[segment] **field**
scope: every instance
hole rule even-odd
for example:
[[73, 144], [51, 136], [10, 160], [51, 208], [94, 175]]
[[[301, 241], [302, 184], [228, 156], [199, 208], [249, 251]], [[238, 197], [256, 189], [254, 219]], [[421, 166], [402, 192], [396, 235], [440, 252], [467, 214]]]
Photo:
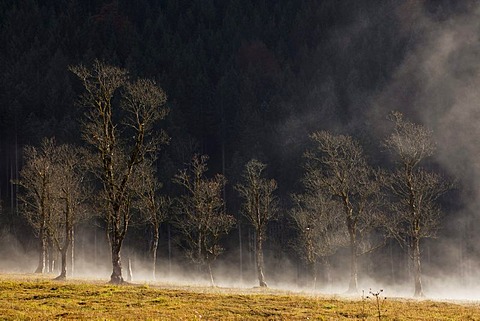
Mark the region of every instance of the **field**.
[[0, 320], [53, 320], [57, 319], [118, 320], [380, 320], [480, 320], [480, 302], [445, 302], [382, 297], [379, 311], [376, 298], [346, 297], [307, 294], [260, 288], [242, 289], [199, 287], [182, 287], [171, 285], [162, 285], [134, 284], [117, 286], [101, 281], [83, 280], [57, 281], [33, 275], [0, 275]]

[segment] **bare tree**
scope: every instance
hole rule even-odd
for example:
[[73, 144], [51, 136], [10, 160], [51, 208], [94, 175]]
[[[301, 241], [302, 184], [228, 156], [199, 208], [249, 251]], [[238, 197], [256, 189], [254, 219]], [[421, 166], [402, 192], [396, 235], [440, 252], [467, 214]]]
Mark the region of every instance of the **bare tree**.
[[357, 279], [358, 271], [357, 257], [370, 251], [378, 246], [364, 247], [365, 243], [361, 242], [368, 237], [368, 231], [374, 227], [377, 198], [379, 194], [379, 185], [376, 172], [367, 163], [361, 147], [352, 137], [343, 135], [334, 135], [325, 131], [312, 133], [311, 137], [315, 144], [315, 148], [305, 153], [307, 161], [307, 171], [312, 179], [316, 180], [328, 194], [330, 198], [339, 202], [343, 210], [343, 216], [349, 238], [351, 269], [348, 292], [358, 292], [358, 284]]
[[44, 273], [47, 267], [47, 253], [50, 249], [49, 245], [53, 243], [60, 252], [62, 261], [61, 272], [58, 278], [63, 280], [66, 276], [66, 257], [68, 249], [72, 241], [73, 228], [80, 216], [80, 207], [88, 195], [83, 187], [83, 171], [80, 165], [84, 163], [80, 152], [77, 148], [67, 145], [56, 146], [54, 138], [43, 140], [40, 148], [29, 146], [25, 147], [25, 165], [22, 170], [18, 181], [14, 182], [22, 188], [19, 197], [22, 203], [22, 210], [28, 221], [40, 238], [41, 248], [37, 273]]
[[[153, 126], [160, 120], [166, 117], [168, 110], [162, 107], [166, 101], [166, 94], [152, 80], [142, 79], [130, 82], [126, 70], [95, 61], [92, 68], [87, 68], [81, 65], [69, 68], [81, 81], [86, 91], [81, 97], [81, 104], [88, 108], [83, 128], [83, 137], [95, 150], [95, 159], [92, 163], [92, 168], [103, 185], [103, 215], [107, 224], [107, 235], [110, 242], [112, 265], [111, 283], [123, 283], [120, 251], [130, 222], [132, 202], [137, 191], [133, 188], [135, 175], [138, 165], [158, 150], [159, 144], [166, 141], [166, 134], [154, 135]], [[114, 97], [116, 94], [120, 94], [120, 105], [114, 104]]]
[[86, 203], [89, 196], [89, 192], [84, 181], [85, 176], [84, 173], [85, 155], [79, 149], [69, 145], [62, 145], [57, 147], [55, 151], [57, 161], [55, 164], [54, 183], [55, 181], [55, 203], [54, 201], [55, 209], [52, 214], [50, 229], [53, 241], [61, 255], [61, 266], [60, 275], [56, 278], [61, 280], [66, 278], [67, 274], [67, 253], [73, 241], [73, 235], [74, 227], [79, 221], [87, 216], [87, 210]]
[[151, 162], [145, 162], [139, 172], [140, 177], [139, 196], [137, 206], [143, 215], [144, 220], [152, 227], [153, 237], [149, 249], [149, 253], [152, 260], [152, 272], [153, 280], [156, 280], [156, 271], [157, 251], [160, 234], [160, 226], [166, 219], [169, 211], [172, 207], [172, 201], [168, 196], [160, 195], [159, 191], [162, 186], [156, 176], [156, 170]]
[[174, 182], [184, 187], [187, 193], [180, 198], [178, 204], [181, 214], [176, 223], [179, 229], [185, 237], [187, 248], [187, 253], [190, 259], [201, 266], [206, 266], [209, 274], [212, 286], [215, 285], [211, 267], [213, 262], [223, 251], [220, 242], [221, 237], [229, 232], [235, 224], [235, 220], [233, 216], [225, 213], [224, 201], [222, 197], [222, 193], [226, 180], [222, 175], [218, 174], [210, 179], [204, 177], [207, 170], [207, 161], [208, 157], [206, 155], [200, 156], [193, 156], [190, 168], [182, 170], [174, 177]]
[[296, 194], [292, 196], [294, 204], [291, 214], [296, 226], [298, 233], [298, 238], [295, 243], [296, 248], [307, 265], [313, 281], [312, 287], [316, 289], [318, 270], [318, 264], [323, 263], [325, 267], [325, 273], [327, 277], [327, 282], [330, 283], [330, 272], [329, 257], [335, 253], [339, 248], [348, 245], [348, 235], [345, 224], [339, 224], [343, 218], [343, 212], [339, 202], [332, 200], [324, 189], [321, 180], [316, 179], [316, 174], [307, 171], [303, 180], [305, 192], [301, 194]]
[[26, 218], [28, 222], [32, 227], [39, 238], [40, 242], [39, 262], [35, 273], [45, 273], [47, 268], [47, 262], [48, 246], [51, 234], [49, 229], [54, 208], [54, 180], [55, 148], [53, 139], [44, 139], [40, 147], [26, 146], [24, 149], [24, 156], [25, 164], [20, 173], [20, 179], [12, 182], [18, 184], [20, 188], [18, 197], [21, 203], [20, 210]]
[[407, 248], [413, 263], [414, 285], [415, 289], [414, 296], [419, 297], [424, 296], [421, 278], [421, 256], [420, 241], [425, 238], [435, 237], [439, 226], [441, 211], [437, 203], [438, 198], [453, 186], [436, 173], [430, 172], [421, 167], [421, 162], [433, 155], [435, 148], [431, 131], [424, 127], [404, 120], [403, 115], [395, 111], [391, 115], [391, 119], [395, 124], [395, 130], [385, 141], [386, 146], [391, 152], [397, 161], [397, 168], [392, 174], [387, 185], [394, 197], [391, 207], [393, 215], [387, 218], [387, 226], [392, 236], [396, 238], [401, 246]]
[[264, 266], [263, 243], [266, 239], [267, 235], [267, 225], [277, 214], [278, 210], [276, 197], [273, 194], [277, 187], [276, 181], [272, 179], [267, 179], [263, 177], [264, 170], [266, 169], [266, 165], [255, 159], [252, 159], [246, 164], [243, 175], [244, 184], [239, 184], [235, 187], [244, 200], [242, 208], [243, 213], [255, 230], [255, 250], [257, 271], [257, 275], [260, 287], [268, 287], [264, 275]]

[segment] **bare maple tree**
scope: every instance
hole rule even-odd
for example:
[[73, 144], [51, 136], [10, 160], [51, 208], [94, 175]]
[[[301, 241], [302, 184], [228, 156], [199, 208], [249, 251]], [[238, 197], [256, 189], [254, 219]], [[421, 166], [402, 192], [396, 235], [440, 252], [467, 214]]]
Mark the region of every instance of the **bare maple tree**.
[[309, 272], [312, 278], [312, 286], [315, 290], [317, 284], [318, 264], [323, 263], [327, 279], [327, 283], [330, 283], [330, 272], [329, 257], [335, 253], [339, 248], [348, 245], [348, 235], [345, 224], [339, 224], [343, 219], [343, 210], [339, 203], [331, 199], [324, 189], [322, 181], [318, 179], [315, 172], [307, 171], [303, 179], [304, 193], [300, 194], [294, 194], [292, 198], [294, 205], [291, 211], [291, 216], [295, 223], [298, 233], [298, 237], [295, 243], [295, 247], [306, 264]]
[[24, 160], [25, 164], [20, 172], [20, 179], [12, 182], [20, 186], [18, 197], [21, 205], [20, 210], [38, 237], [40, 242], [39, 261], [35, 273], [45, 273], [47, 268], [47, 257], [49, 245], [51, 238], [51, 232], [50, 228], [55, 199], [54, 195], [55, 151], [54, 139], [44, 139], [39, 148], [32, 146], [26, 146], [24, 149]]
[[[135, 172], [140, 164], [147, 158], [156, 153], [160, 144], [166, 141], [166, 136], [162, 132], [158, 135], [153, 126], [160, 120], [165, 118], [169, 110], [163, 107], [166, 101], [166, 93], [152, 81], [147, 79], [141, 79], [130, 81], [126, 70], [97, 61], [90, 68], [80, 65], [69, 68], [81, 81], [85, 90], [79, 102], [88, 109], [83, 128], [83, 138], [93, 147], [95, 158], [92, 162], [92, 169], [102, 184], [102, 206], [111, 250], [112, 270], [111, 283], [123, 283], [120, 251], [131, 219], [132, 200], [136, 197], [135, 182]], [[115, 97], [119, 97], [119, 104], [115, 103]]]
[[40, 237], [41, 247], [37, 273], [44, 273], [46, 269], [47, 251], [51, 250], [49, 245], [53, 244], [61, 254], [61, 272], [57, 279], [66, 279], [67, 252], [72, 242], [73, 231], [74, 227], [84, 212], [82, 208], [88, 196], [83, 180], [84, 176], [83, 166], [84, 162], [83, 155], [78, 148], [68, 145], [57, 146], [54, 139], [44, 139], [40, 148], [29, 146], [25, 147], [25, 165], [20, 174], [20, 179], [14, 183], [18, 184], [21, 188], [19, 198], [22, 204], [21, 209], [28, 221]]
[[260, 287], [267, 287], [264, 272], [265, 268], [264, 263], [263, 244], [267, 237], [267, 226], [270, 221], [275, 218], [278, 212], [277, 200], [273, 193], [277, 188], [277, 184], [275, 180], [269, 179], [263, 177], [266, 165], [256, 159], [252, 159], [246, 164], [243, 175], [243, 184], [237, 184], [236, 189], [244, 200], [242, 208], [243, 214], [254, 228], [255, 234], [255, 253], [256, 259], [257, 275]]
[[145, 162], [139, 171], [139, 182], [141, 182], [138, 187], [139, 189], [139, 193], [136, 207], [139, 209], [142, 214], [143, 218], [152, 228], [152, 239], [149, 248], [149, 252], [152, 263], [152, 272], [153, 280], [156, 280], [156, 271], [157, 251], [160, 235], [160, 225], [167, 219], [168, 211], [172, 208], [173, 204], [172, 200], [167, 196], [159, 194], [162, 185], [158, 180], [156, 176], [156, 170], [152, 162]]
[[428, 171], [422, 167], [421, 163], [434, 154], [435, 144], [432, 138], [432, 132], [423, 126], [404, 120], [403, 115], [394, 111], [391, 115], [391, 119], [395, 124], [394, 132], [385, 140], [385, 144], [395, 158], [397, 166], [386, 185], [395, 197], [390, 205], [393, 215], [387, 217], [386, 224], [391, 234], [399, 243], [403, 247], [407, 249], [413, 263], [414, 285], [414, 296], [419, 297], [424, 296], [421, 276], [421, 252], [420, 245], [422, 239], [435, 237], [438, 229], [441, 217], [441, 210], [437, 203], [438, 198], [453, 186], [436, 173]]
[[90, 193], [85, 182], [85, 154], [81, 150], [70, 145], [61, 145], [56, 148], [56, 158], [54, 179], [55, 185], [55, 207], [50, 224], [50, 229], [53, 241], [61, 256], [61, 262], [60, 275], [56, 278], [62, 280], [66, 278], [67, 274], [67, 253], [70, 247], [73, 246], [73, 235], [75, 225], [88, 216], [87, 203]]
[[174, 182], [184, 187], [187, 193], [180, 197], [178, 204], [180, 215], [176, 221], [176, 225], [185, 237], [187, 250], [187, 254], [194, 263], [207, 267], [212, 286], [216, 285], [215, 284], [212, 271], [212, 264], [215, 260], [224, 250], [220, 243], [221, 237], [225, 235], [231, 230], [235, 223], [234, 217], [225, 212], [224, 201], [222, 197], [223, 188], [226, 183], [226, 180], [223, 175], [217, 174], [212, 178], [207, 178], [204, 176], [207, 170], [207, 155], [202, 156], [194, 155], [189, 169], [181, 170], [174, 178]]
[[350, 273], [349, 292], [358, 292], [358, 257], [370, 251], [379, 246], [375, 245], [367, 246], [363, 241], [367, 239], [370, 230], [374, 229], [376, 218], [377, 204], [380, 186], [377, 173], [372, 167], [367, 164], [362, 148], [351, 136], [341, 135], [334, 135], [324, 130], [311, 135], [314, 145], [313, 149], [304, 153], [307, 160], [307, 170], [313, 179], [317, 180], [330, 199], [338, 201], [342, 209], [343, 217], [349, 237], [350, 257]]

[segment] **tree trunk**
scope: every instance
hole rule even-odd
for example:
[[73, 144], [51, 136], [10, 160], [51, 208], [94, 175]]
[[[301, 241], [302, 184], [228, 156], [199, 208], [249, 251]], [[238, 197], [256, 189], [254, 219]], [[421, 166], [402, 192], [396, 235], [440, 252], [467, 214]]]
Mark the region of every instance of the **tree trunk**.
[[54, 248], [54, 245], [49, 242], [47, 253], [47, 257], [48, 259], [47, 261], [48, 273], [54, 273], [55, 271], [54, 272], [56, 265], [56, 252]]
[[75, 231], [74, 227], [72, 227], [71, 232], [71, 238], [70, 242], [71, 254], [70, 258], [71, 262], [71, 270], [70, 275], [72, 276], [74, 275], [75, 257]]
[[46, 236], [44, 231], [42, 231], [40, 237], [40, 244], [39, 261], [37, 269], [36, 268], [35, 273], [43, 274], [45, 273], [47, 257], [47, 241]]
[[317, 285], [317, 265], [315, 261], [310, 261], [308, 264], [308, 270], [311, 277], [311, 285], [313, 290], [315, 290]]
[[[55, 279], [60, 280], [65, 280], [67, 273], [67, 254], [73, 239], [73, 226], [71, 225], [72, 221], [71, 217], [72, 213], [70, 209], [70, 204], [67, 197], [66, 205], [65, 218], [65, 238], [62, 246], [60, 246], [58, 239], [54, 239], [54, 243], [56, 244], [61, 256], [61, 268], [60, 275]], [[73, 252], [73, 245], [72, 250]], [[73, 264], [72, 267], [73, 269]]]
[[45, 273], [46, 261], [46, 248], [42, 245], [39, 255], [39, 261], [36, 271], [35, 269], [35, 273], [39, 274], [43, 274]]
[[239, 219], [238, 221], [238, 226], [239, 244], [239, 266], [240, 278], [240, 282], [244, 283], [243, 282], [243, 250], [242, 239], [241, 224]]
[[152, 275], [154, 282], [156, 279], [156, 267], [157, 255], [157, 251], [159, 239], [159, 232], [157, 227], [154, 227], [152, 244], [150, 249], [150, 253], [152, 260]]
[[172, 256], [171, 237], [170, 224], [167, 225], [168, 229], [168, 264], [168, 275], [170, 276], [171, 274], [172, 266], [171, 262]]
[[120, 254], [121, 246], [121, 242], [117, 239], [119, 238], [114, 237], [111, 242], [111, 251], [112, 267], [112, 271], [110, 283], [116, 284], [120, 284], [124, 282], [122, 275], [121, 258]]
[[260, 288], [261, 287], [267, 287], [267, 284], [265, 280], [264, 272], [264, 264], [263, 249], [262, 245], [263, 241], [263, 237], [262, 233], [259, 233], [256, 238], [256, 256], [257, 274]]
[[350, 242], [350, 262], [351, 260], [350, 278], [349, 287], [347, 292], [350, 293], [357, 293], [358, 291], [358, 277], [357, 244], [355, 232], [353, 229], [349, 228]]
[[131, 259], [132, 258], [128, 257], [128, 261], [127, 274], [127, 282], [131, 282], [133, 278], [132, 268], [131, 263]]
[[413, 238], [412, 242], [413, 252], [413, 259], [414, 279], [414, 283], [415, 289], [414, 296], [417, 297], [422, 297], [424, 296], [421, 278], [421, 267], [420, 246], [419, 242], [420, 243], [418, 238]]
[[200, 232], [201, 230], [201, 226], [199, 226], [198, 229], [199, 232], [198, 237], [198, 242], [197, 247], [198, 245], [197, 252], [197, 259], [200, 261], [198, 262], [202, 262], [202, 244], [203, 246], [202, 237], [202, 233]]
[[211, 268], [211, 264], [210, 262], [206, 265], [208, 265], [208, 269], [211, 282], [211, 286], [214, 287], [215, 287], [215, 281], [214, 283], [213, 273]]
[[60, 250], [61, 256], [61, 271], [60, 275], [55, 279], [57, 280], [64, 280], [66, 279], [67, 263], [67, 256], [68, 248], [69, 247], [65, 246]]
[[326, 284], [329, 289], [332, 287], [332, 283], [331, 266], [330, 261], [328, 257], [323, 257], [322, 262], [323, 260], [324, 272], [324, 279]]

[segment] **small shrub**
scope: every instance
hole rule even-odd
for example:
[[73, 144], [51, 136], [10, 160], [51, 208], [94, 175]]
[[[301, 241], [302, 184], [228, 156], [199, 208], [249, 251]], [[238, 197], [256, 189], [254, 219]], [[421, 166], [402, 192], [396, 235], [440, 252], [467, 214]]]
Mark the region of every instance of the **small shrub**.
[[[371, 290], [373, 289], [370, 289], [369, 294], [372, 295], [375, 301], [377, 311], [378, 319], [379, 320], [383, 319], [381, 314], [383, 305], [386, 299], [386, 297], [381, 297], [382, 292], [383, 294], [383, 289], [378, 290], [380, 291], [374, 292]], [[370, 298], [368, 295], [367, 298]]]

